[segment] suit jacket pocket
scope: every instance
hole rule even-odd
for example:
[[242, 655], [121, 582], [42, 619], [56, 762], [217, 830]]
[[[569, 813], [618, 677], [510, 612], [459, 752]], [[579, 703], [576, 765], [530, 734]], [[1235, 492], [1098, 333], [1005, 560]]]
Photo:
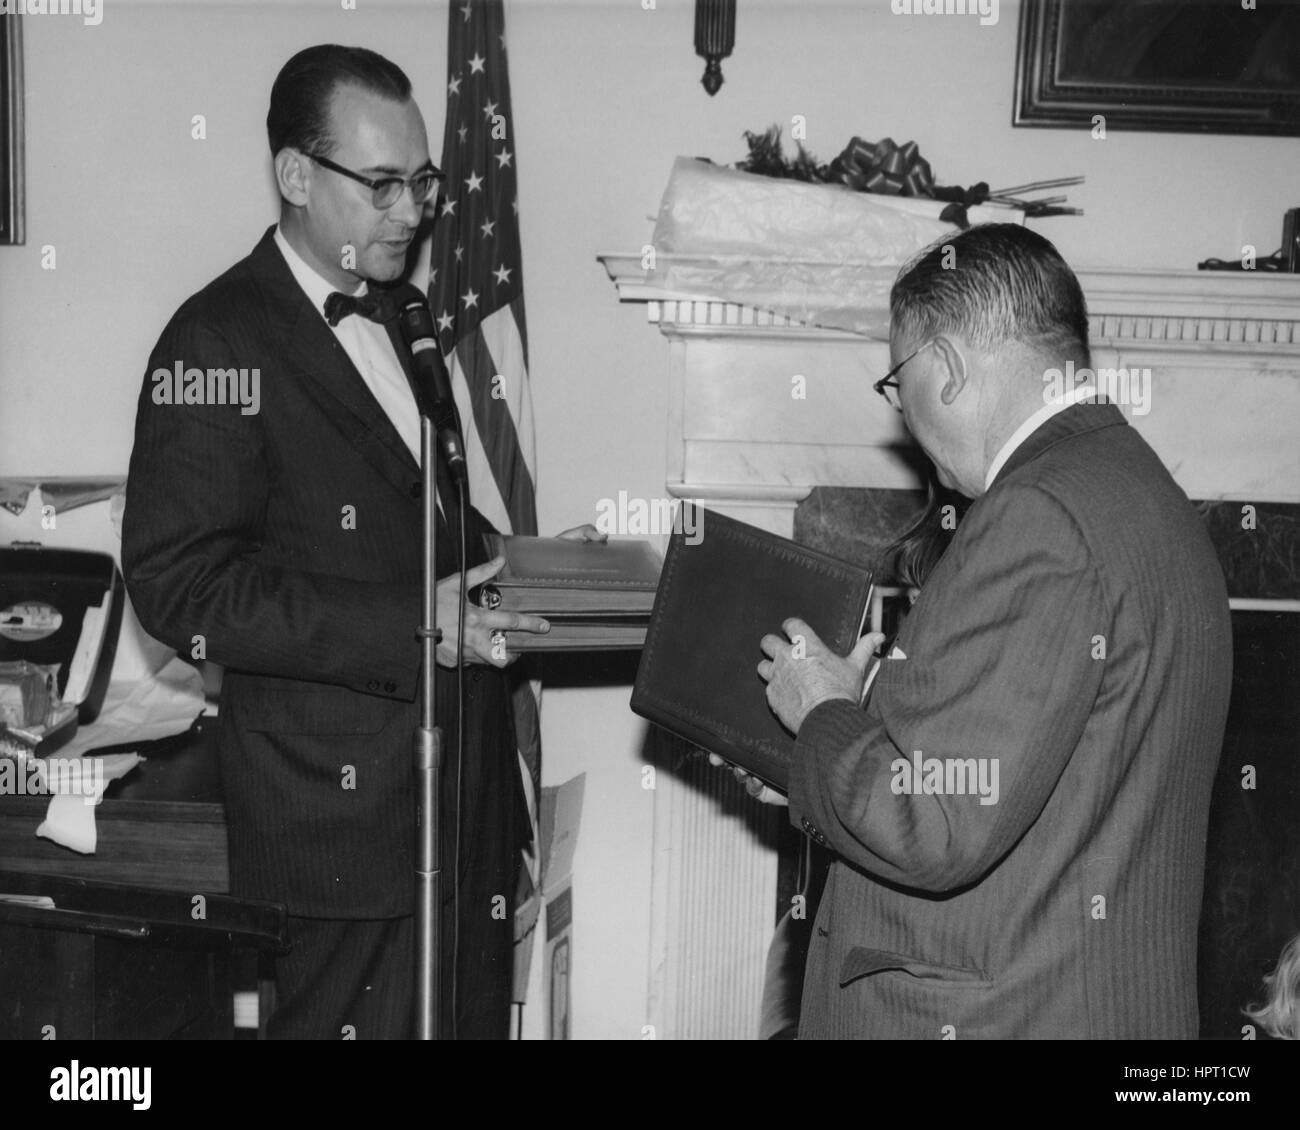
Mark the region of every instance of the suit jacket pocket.
[[841, 987], [866, 976], [888, 972], [905, 973], [923, 983], [938, 987], [963, 988], [989, 988], [993, 983], [983, 971], [975, 968], [929, 962], [907, 955], [855, 945], [845, 956], [841, 965], [839, 982]]
[[223, 709], [231, 709], [239, 729], [259, 733], [341, 736], [378, 734], [403, 711], [403, 704], [377, 696], [363, 694], [338, 686], [281, 679], [254, 679], [240, 680], [232, 695], [223, 695]]

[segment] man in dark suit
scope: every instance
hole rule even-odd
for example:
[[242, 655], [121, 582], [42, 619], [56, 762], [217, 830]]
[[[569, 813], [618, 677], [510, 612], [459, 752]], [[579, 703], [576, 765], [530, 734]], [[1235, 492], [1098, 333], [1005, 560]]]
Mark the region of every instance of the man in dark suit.
[[873, 636], [846, 658], [835, 656], [797, 619], [763, 640], [769, 703], [798, 739], [789, 797], [791, 821], [836, 854], [815, 925], [799, 1023], [802, 1037], [1013, 1038], [1193, 1038], [1197, 1035], [1196, 944], [1210, 791], [1222, 740], [1230, 687], [1231, 637], [1224, 579], [1202, 523], [1161, 462], [1115, 406], [1085, 385], [1061, 397], [1061, 370], [1089, 365], [1086, 309], [1077, 280], [1048, 240], [1014, 224], [967, 230], [926, 251], [899, 275], [891, 297], [893, 374], [876, 388], [891, 393], [943, 484], [974, 500], [904, 623], [895, 649], [875, 667], [861, 707]]
[[[124, 527], [123, 557], [129, 592], [143, 627], [174, 648], [224, 665], [219, 738], [233, 893], [286, 903], [292, 952], [279, 962], [271, 1035], [286, 1037], [400, 1037], [413, 1034], [413, 851], [415, 812], [412, 736], [418, 723], [421, 522], [418, 412], [395, 328], [363, 317], [371, 284], [399, 280], [437, 175], [408, 79], [394, 64], [369, 51], [327, 45], [302, 51], [287, 63], [274, 84], [267, 124], [282, 214], [249, 255], [179, 307], [153, 351], [139, 402]], [[526, 829], [507, 685], [500, 630], [546, 630], [540, 618], [466, 609], [463, 780], [457, 781], [457, 498], [440, 464], [437, 550], [439, 646], [436, 715], [444, 734], [443, 894], [459, 885], [459, 920], [443, 915], [443, 1001], [457, 1000], [454, 1032], [461, 1037], [506, 1037], [508, 1030], [515, 865]], [[472, 506], [466, 513], [470, 587], [499, 571], [480, 545], [489, 524]], [[339, 294], [361, 298], [362, 312], [341, 314]], [[451, 801], [461, 796], [459, 853]], [[459, 966], [450, 966], [455, 925], [459, 926]]]

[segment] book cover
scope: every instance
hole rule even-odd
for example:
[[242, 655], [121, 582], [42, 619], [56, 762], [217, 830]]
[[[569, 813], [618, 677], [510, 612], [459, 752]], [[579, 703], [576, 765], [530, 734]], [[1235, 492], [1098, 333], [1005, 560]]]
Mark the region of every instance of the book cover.
[[784, 790], [794, 749], [793, 738], [767, 706], [765, 685], [755, 669], [764, 658], [758, 643], [768, 633], [780, 634], [783, 621], [795, 616], [805, 621], [837, 654], [847, 655], [860, 636], [871, 593], [871, 571], [712, 511], [695, 514], [698, 537], [689, 539], [675, 532], [668, 548], [631, 701], [633, 712]]

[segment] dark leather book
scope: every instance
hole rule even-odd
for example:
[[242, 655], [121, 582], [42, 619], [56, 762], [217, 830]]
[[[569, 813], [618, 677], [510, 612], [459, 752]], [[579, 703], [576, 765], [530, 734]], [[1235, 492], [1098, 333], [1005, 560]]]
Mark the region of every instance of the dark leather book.
[[804, 620], [837, 654], [847, 655], [860, 637], [870, 599], [871, 571], [712, 511], [702, 512], [679, 527], [695, 534], [674, 533], [669, 544], [631, 700], [633, 712], [786, 791], [794, 740], [769, 708], [757, 665], [764, 659], [758, 643], [766, 633], [781, 634], [781, 623], [794, 616]]
[[543, 635], [507, 632], [508, 647], [514, 651], [566, 651], [636, 649], [642, 645], [663, 564], [656, 550], [646, 541], [585, 542], [566, 539], [496, 534], [487, 538], [489, 553], [506, 557], [504, 569], [478, 590], [477, 603], [482, 607], [542, 615], [551, 623], [551, 631]]

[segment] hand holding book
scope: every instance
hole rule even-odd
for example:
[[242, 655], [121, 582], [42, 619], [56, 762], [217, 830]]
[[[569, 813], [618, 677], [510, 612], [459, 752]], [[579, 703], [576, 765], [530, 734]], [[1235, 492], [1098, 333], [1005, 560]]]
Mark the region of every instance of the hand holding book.
[[639, 648], [643, 642], [663, 562], [647, 541], [610, 541], [594, 526], [585, 524], [553, 538], [490, 535], [488, 549], [506, 562], [470, 599], [481, 608], [544, 618], [551, 627], [545, 634], [506, 631], [505, 645], [511, 654], [524, 650], [591, 651]]
[[[509, 631], [543, 636], [550, 631], [550, 624], [542, 617], [514, 611], [495, 611], [480, 608], [467, 602], [464, 612], [464, 641], [463, 654], [465, 662], [504, 667], [518, 658], [518, 651], [509, 651], [505, 645], [504, 632]], [[457, 662], [460, 577], [459, 572], [437, 582], [437, 622], [443, 636], [436, 649], [435, 658], [439, 666], [454, 668]], [[466, 571], [466, 585], [467, 591], [489, 581], [500, 573], [505, 564], [505, 557], [499, 557]]]
[[847, 657], [837, 656], [804, 621], [793, 617], [782, 624], [784, 636], [770, 633], [760, 640], [759, 648], [767, 658], [757, 665], [758, 673], [767, 685], [766, 695], [769, 706], [788, 730], [796, 735], [809, 712], [822, 702], [842, 698], [856, 704], [861, 701], [864, 683], [875, 652], [886, 638], [884, 633], [869, 633], [861, 637]]
[[[873, 664], [879, 662], [874, 655], [886, 638], [885, 633], [869, 633], [862, 637], [848, 657], [838, 657], [799, 619], [791, 619], [783, 625], [784, 638], [773, 633], [763, 637], [759, 647], [769, 658], [758, 664], [758, 673], [767, 685], [767, 701], [784, 725], [796, 734], [807, 714], [821, 702], [842, 698], [856, 703], [861, 699], [863, 686]], [[749, 794], [761, 803], [786, 806], [789, 800], [784, 793], [714, 753], [708, 753], [710, 765], [730, 768]], [[802, 659], [794, 658], [801, 639], [807, 644]]]
[[736, 778], [744, 787], [749, 795], [761, 803], [777, 806], [788, 807], [788, 796], [774, 787], [766, 784], [759, 778], [748, 773], [738, 766], [731, 764], [715, 753], [708, 753], [707, 756], [710, 764], [715, 767], [729, 767]]

